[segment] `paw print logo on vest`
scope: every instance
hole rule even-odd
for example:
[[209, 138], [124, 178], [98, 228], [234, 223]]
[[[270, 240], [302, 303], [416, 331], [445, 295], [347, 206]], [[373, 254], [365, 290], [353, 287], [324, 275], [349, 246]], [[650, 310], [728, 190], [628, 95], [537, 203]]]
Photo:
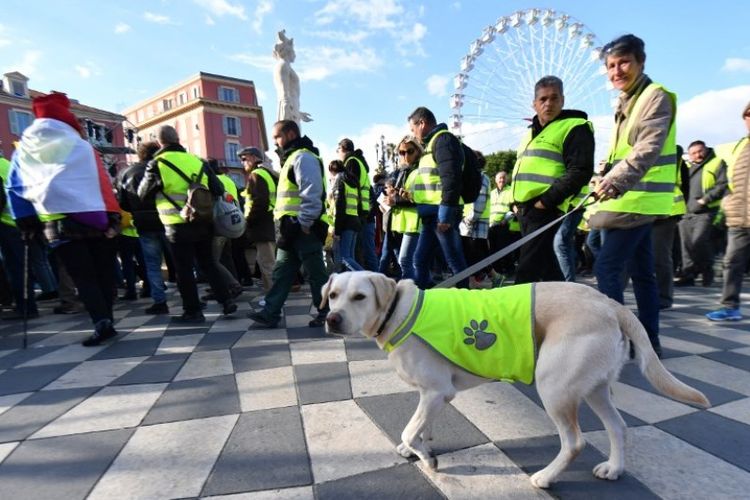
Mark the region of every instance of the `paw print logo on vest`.
[[497, 341], [497, 335], [486, 331], [488, 324], [488, 320], [483, 320], [479, 323], [475, 320], [471, 320], [469, 326], [464, 328], [464, 332], [467, 337], [464, 340], [464, 344], [469, 345], [473, 345], [477, 350], [482, 351], [491, 347]]

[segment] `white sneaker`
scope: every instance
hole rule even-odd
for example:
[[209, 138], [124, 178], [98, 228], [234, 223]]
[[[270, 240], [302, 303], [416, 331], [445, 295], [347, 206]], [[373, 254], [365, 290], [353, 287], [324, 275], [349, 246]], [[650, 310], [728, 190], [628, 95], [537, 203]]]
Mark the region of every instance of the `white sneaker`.
[[258, 303], [259, 306], [263, 308], [266, 304], [265, 298], [263, 297], [261, 297], [260, 301]]

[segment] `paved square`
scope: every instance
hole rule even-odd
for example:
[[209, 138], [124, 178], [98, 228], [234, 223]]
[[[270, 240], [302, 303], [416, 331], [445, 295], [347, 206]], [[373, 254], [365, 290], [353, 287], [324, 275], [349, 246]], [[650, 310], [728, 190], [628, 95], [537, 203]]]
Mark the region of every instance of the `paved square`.
[[[0, 498], [238, 498], [257, 499], [576, 498], [748, 498], [750, 477], [750, 322], [712, 324], [702, 316], [717, 304], [720, 287], [677, 289], [674, 308], [663, 312], [661, 324], [666, 366], [679, 378], [704, 392], [715, 406], [704, 412], [660, 396], [630, 363], [613, 389], [614, 399], [629, 426], [626, 473], [618, 482], [596, 481], [590, 470], [608, 453], [608, 440], [600, 422], [584, 404], [579, 415], [588, 446], [549, 491], [535, 490], [527, 477], [545, 466], [560, 448], [555, 429], [544, 411], [534, 387], [492, 383], [459, 394], [435, 422], [433, 448], [438, 454], [440, 472], [433, 473], [394, 452], [402, 430], [417, 405], [417, 393], [398, 378], [382, 352], [370, 340], [329, 338], [321, 329], [309, 328], [310, 293], [291, 294], [280, 329], [254, 329], [244, 314], [255, 291], [251, 289], [235, 318], [220, 318], [218, 304], [208, 305], [206, 325], [184, 326], [142, 313], [150, 301], [116, 302], [118, 341], [93, 349], [78, 345], [91, 331], [85, 314], [59, 318], [51, 314], [52, 303], [42, 303], [42, 316], [29, 322], [29, 349], [21, 349], [21, 322], [0, 322]], [[173, 286], [169, 288], [170, 306], [177, 313], [180, 301]]]

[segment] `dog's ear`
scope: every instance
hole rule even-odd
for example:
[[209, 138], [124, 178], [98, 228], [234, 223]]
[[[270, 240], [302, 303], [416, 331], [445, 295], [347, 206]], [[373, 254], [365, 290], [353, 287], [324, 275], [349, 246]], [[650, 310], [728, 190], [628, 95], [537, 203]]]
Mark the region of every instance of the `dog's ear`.
[[379, 310], [387, 306], [394, 294], [396, 289], [396, 281], [382, 274], [376, 273], [372, 273], [369, 278], [375, 291], [376, 306]]
[[327, 306], [330, 287], [334, 279], [337, 275], [337, 272], [330, 275], [329, 279], [326, 283], [321, 290], [321, 302], [319, 306], [319, 310], [323, 310]]

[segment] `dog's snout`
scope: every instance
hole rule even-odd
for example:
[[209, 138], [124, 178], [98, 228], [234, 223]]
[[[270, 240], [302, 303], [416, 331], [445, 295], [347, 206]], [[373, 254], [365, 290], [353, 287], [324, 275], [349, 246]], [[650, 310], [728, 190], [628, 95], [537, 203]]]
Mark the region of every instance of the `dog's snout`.
[[340, 314], [336, 312], [330, 312], [326, 318], [326, 322], [330, 329], [336, 330], [340, 327], [342, 322], [342, 318]]

